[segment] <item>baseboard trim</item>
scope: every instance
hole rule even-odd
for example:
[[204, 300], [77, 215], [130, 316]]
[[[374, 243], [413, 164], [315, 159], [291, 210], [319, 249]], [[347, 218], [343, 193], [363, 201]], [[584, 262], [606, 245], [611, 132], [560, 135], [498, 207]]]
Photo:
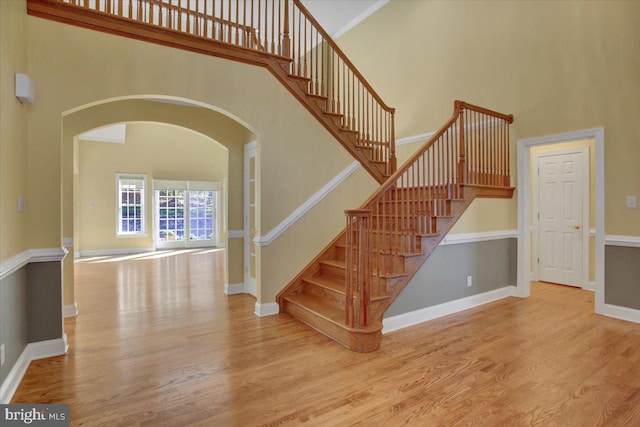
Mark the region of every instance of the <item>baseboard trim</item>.
[[263, 317], [278, 314], [279, 312], [279, 305], [275, 302], [268, 303], [262, 304], [256, 302], [255, 307], [255, 314], [260, 317]]
[[79, 257], [88, 257], [105, 256], [124, 255], [144, 253], [154, 252], [156, 249], [152, 247], [150, 248], [125, 248], [105, 249], [82, 251], [78, 252]]
[[66, 354], [68, 347], [66, 333], [62, 338], [32, 343], [27, 345], [10, 371], [0, 387], [0, 404], [9, 404], [23, 377], [31, 361], [49, 357], [52, 357]]
[[589, 281], [587, 285], [588, 286], [583, 286], [583, 290], [591, 291], [595, 292], [595, 281]]
[[225, 283], [224, 288], [224, 292], [226, 295], [230, 295], [241, 294], [246, 293], [246, 288], [244, 283], [228, 284]]
[[383, 319], [383, 326], [382, 333], [384, 334], [399, 330], [404, 328], [452, 314], [502, 299], [511, 296], [515, 296], [516, 286], [506, 286], [501, 288], [483, 293], [440, 304], [422, 309], [398, 315]]
[[76, 317], [78, 315], [77, 304], [78, 303], [72, 303], [74, 304], [64, 305], [63, 310], [63, 314], [64, 318]]
[[605, 303], [601, 314], [605, 316], [636, 323], [640, 323], [640, 310]]

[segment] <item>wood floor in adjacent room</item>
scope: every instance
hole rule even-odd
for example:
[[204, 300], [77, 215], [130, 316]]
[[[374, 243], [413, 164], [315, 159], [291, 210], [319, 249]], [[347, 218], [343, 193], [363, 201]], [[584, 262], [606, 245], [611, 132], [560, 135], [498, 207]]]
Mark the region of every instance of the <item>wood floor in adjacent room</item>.
[[548, 426], [640, 426], [640, 325], [593, 315], [593, 294], [579, 289], [539, 283], [532, 284], [532, 296], [527, 299], [510, 298], [383, 336], [381, 350], [368, 354], [353, 353], [284, 314], [262, 318], [254, 316], [254, 298], [244, 295], [225, 296], [223, 292], [224, 250], [194, 250], [109, 258], [82, 259], [76, 262], [76, 297], [81, 315], [64, 322], [70, 345], [69, 355], [32, 362], [12, 402], [70, 403], [72, 425], [137, 426], [252, 426], [256, 425], [373, 426], [448, 426], [452, 425], [505, 426], [533, 425]]

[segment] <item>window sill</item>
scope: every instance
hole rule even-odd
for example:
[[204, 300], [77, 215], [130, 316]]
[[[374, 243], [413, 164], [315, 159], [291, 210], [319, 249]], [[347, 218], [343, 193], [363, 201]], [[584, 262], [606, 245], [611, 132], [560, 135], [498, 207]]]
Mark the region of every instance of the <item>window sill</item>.
[[129, 233], [123, 234], [117, 233], [116, 236], [116, 238], [144, 238], [148, 237], [148, 233]]

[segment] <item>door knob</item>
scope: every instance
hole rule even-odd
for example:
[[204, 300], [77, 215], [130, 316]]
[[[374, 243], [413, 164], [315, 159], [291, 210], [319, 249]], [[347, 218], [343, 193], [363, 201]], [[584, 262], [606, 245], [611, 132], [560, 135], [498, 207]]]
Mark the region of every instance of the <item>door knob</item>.
[[573, 226], [575, 227], [574, 228], [577, 230], [578, 230], [582, 227], [578, 224], [577, 224]]

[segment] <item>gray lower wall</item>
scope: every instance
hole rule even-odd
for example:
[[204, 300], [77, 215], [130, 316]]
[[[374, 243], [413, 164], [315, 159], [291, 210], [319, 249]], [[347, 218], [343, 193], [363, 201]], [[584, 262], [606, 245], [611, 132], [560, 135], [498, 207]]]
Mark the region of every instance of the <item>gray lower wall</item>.
[[28, 291], [27, 270], [26, 266], [0, 280], [0, 343], [4, 344], [6, 357], [5, 363], [0, 368], [0, 384], [3, 383], [8, 374], [28, 343], [28, 336], [29, 332], [27, 296]]
[[[496, 240], [446, 245], [439, 246], [432, 254], [396, 300], [386, 312], [384, 317], [388, 317], [414, 311], [443, 303], [509, 286], [516, 286], [517, 256], [517, 241], [514, 237]], [[473, 282], [472, 287], [467, 287], [467, 276], [472, 276]]]
[[63, 321], [62, 308], [63, 304], [61, 262], [43, 262], [39, 263], [31, 263], [27, 267], [29, 310], [29, 321], [28, 336], [29, 342], [35, 342], [61, 338], [63, 334]]
[[631, 247], [613, 246], [606, 245], [605, 248], [605, 303], [640, 310], [640, 248]]
[[63, 332], [62, 301], [61, 262], [44, 262], [29, 264], [8, 275], [0, 280], [0, 343], [5, 345], [6, 361], [0, 368], [0, 384], [2, 384], [20, 356], [28, 343], [62, 338]]

